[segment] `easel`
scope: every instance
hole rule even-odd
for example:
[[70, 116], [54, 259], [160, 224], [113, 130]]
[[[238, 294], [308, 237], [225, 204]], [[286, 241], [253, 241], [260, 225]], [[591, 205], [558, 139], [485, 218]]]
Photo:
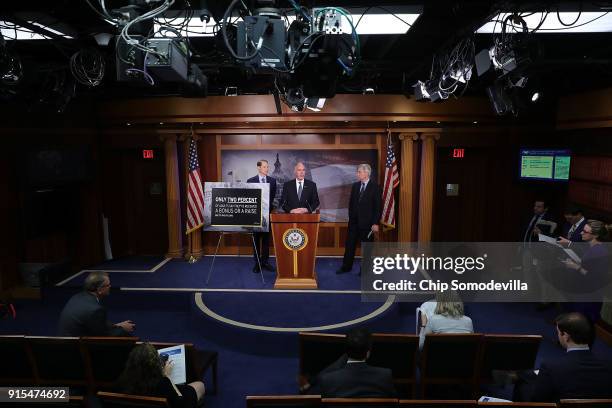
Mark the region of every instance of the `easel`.
[[[219, 249], [220, 243], [223, 237], [228, 234], [247, 234], [251, 236], [254, 252], [256, 257], [260, 275], [263, 283], [266, 284], [263, 276], [263, 272], [261, 267], [259, 255], [257, 250], [257, 246], [255, 241], [255, 237], [253, 232], [237, 232], [231, 231], [233, 232], [220, 231], [220, 233], [218, 241], [211, 265], [209, 269], [208, 276], [206, 281], [206, 285], [208, 285], [214, 266], [216, 257]], [[238, 250], [238, 257], [240, 257], [240, 243], [239, 241]]]

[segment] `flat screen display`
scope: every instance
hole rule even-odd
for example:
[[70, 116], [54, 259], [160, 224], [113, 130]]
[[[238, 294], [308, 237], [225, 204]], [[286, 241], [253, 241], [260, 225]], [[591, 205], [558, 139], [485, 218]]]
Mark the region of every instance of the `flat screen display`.
[[523, 149], [520, 150], [520, 178], [522, 179], [552, 181], [568, 181], [570, 174], [571, 152], [567, 150]]

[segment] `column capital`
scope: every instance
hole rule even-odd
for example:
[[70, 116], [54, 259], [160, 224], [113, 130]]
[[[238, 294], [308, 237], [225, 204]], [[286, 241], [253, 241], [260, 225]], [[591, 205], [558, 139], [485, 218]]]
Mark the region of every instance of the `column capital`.
[[440, 133], [421, 133], [420, 135], [420, 139], [423, 140], [432, 139], [435, 141], [440, 139]]
[[417, 133], [400, 133], [399, 136], [399, 138], [402, 142], [407, 141], [414, 141], [418, 140], [419, 136]]
[[418, 137], [422, 140], [433, 139], [434, 141], [439, 140], [440, 140], [440, 133], [421, 133]]

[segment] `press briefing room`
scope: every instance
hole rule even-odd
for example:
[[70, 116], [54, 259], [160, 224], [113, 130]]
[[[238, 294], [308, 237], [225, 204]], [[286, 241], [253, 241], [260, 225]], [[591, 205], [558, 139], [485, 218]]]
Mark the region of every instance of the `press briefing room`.
[[0, 396], [1, 407], [166, 408], [612, 408], [612, 1], [308, 0], [88, 0], [43, 2], [6, 0], [0, 6]]

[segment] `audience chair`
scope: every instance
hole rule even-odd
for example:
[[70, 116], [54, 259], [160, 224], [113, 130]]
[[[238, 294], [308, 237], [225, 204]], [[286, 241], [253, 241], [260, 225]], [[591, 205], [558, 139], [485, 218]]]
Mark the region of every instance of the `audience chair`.
[[558, 404], [559, 408], [608, 408], [612, 407], [612, 399], [564, 399]]
[[83, 355], [79, 338], [75, 337], [55, 337], [33, 336], [26, 336], [26, 342], [30, 349], [33, 362], [35, 376], [37, 385], [77, 386], [88, 386], [86, 361]]
[[538, 335], [484, 335], [482, 339], [480, 376], [481, 382], [490, 382], [492, 379], [492, 370], [498, 370], [515, 371], [533, 369], [540, 344], [542, 340], [542, 336]]
[[399, 402], [397, 399], [381, 398], [331, 398], [325, 399], [324, 397], [321, 401], [322, 407], [329, 408], [397, 408]]
[[400, 400], [398, 406], [401, 408], [477, 408], [477, 401], [473, 400]]
[[110, 389], [125, 367], [129, 354], [137, 342], [138, 338], [134, 337], [81, 337], [81, 343], [87, 363], [90, 369], [88, 374], [90, 379], [90, 384], [94, 390]]
[[383, 367], [391, 369], [395, 386], [401, 397], [416, 396], [416, 364], [419, 342], [419, 337], [415, 335], [391, 334], [372, 334], [372, 348], [370, 357], [367, 363], [373, 366]]
[[304, 333], [299, 333], [299, 373], [309, 377], [313, 377], [346, 353], [346, 336], [342, 334]]
[[478, 377], [479, 367], [478, 360], [482, 335], [478, 334], [428, 334], [425, 340], [422, 356], [421, 379], [421, 397], [427, 398], [441, 399], [475, 397], [479, 390]]
[[198, 381], [202, 380], [206, 371], [207, 371], [210, 366], [212, 373], [212, 387], [210, 390], [207, 386], [207, 394], [217, 395], [218, 389], [218, 352], [212, 351], [197, 350], [193, 344], [189, 343], [177, 343], [149, 342], [157, 349], [164, 348], [180, 344], [185, 344], [187, 371], [187, 382]]
[[0, 385], [8, 386], [11, 385], [35, 385], [35, 377], [24, 335], [4, 335], [0, 337], [0, 369]]
[[247, 396], [246, 398], [247, 408], [309, 408], [320, 407], [321, 398], [320, 395], [299, 395], [295, 396]]
[[166, 398], [153, 397], [105, 392], [98, 392], [96, 395], [100, 403], [102, 408], [141, 408], [168, 407], [169, 405]]

